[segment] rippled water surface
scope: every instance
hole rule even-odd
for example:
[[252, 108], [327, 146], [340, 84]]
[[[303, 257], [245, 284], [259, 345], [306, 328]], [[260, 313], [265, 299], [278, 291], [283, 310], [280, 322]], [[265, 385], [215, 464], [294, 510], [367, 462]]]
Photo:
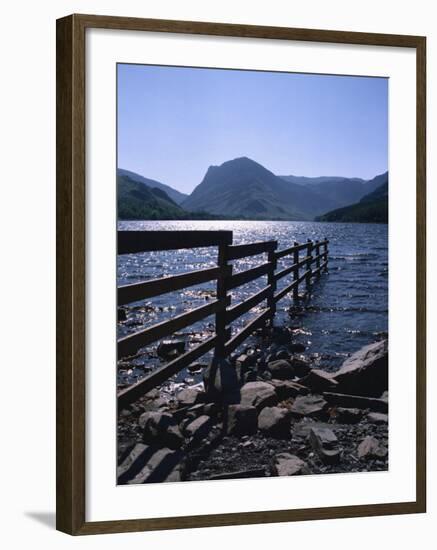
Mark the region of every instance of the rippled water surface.
[[[298, 339], [306, 345], [308, 350], [320, 363], [320, 367], [333, 368], [339, 366], [346, 355], [375, 340], [381, 332], [387, 331], [388, 319], [388, 225], [302, 222], [203, 221], [121, 221], [118, 229], [128, 230], [233, 230], [235, 245], [273, 239], [279, 241], [279, 249], [291, 246], [294, 242], [329, 238], [329, 271], [312, 288], [310, 300], [304, 304], [302, 314], [292, 319], [288, 313], [292, 302], [288, 296], [279, 302], [276, 322], [300, 327]], [[118, 284], [128, 284], [148, 279], [172, 275], [192, 270], [216, 266], [217, 247], [118, 256]], [[118, 325], [119, 337], [206, 303], [214, 298], [215, 284], [209, 283], [131, 305], [128, 311], [128, 321]], [[186, 330], [188, 345], [193, 345], [212, 331], [214, 318], [209, 318]], [[233, 305], [266, 286], [266, 276], [232, 291]], [[234, 261], [234, 273], [262, 263], [263, 255]], [[263, 308], [264, 304], [234, 325], [234, 331]], [[293, 260], [289, 257], [279, 264], [278, 269], [290, 266]], [[291, 282], [291, 275], [279, 282], [278, 290]], [[153, 353], [148, 360], [146, 355], [140, 361], [153, 363]]]

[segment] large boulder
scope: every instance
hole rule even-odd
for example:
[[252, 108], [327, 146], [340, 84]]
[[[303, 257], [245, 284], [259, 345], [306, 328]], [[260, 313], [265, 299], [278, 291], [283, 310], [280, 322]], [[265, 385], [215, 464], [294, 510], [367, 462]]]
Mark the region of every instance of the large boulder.
[[379, 397], [382, 393], [388, 389], [388, 341], [384, 340], [379, 342], [368, 345], [358, 351], [345, 361], [342, 366], [332, 377], [338, 384], [338, 392], [342, 393], [374, 397]]
[[299, 383], [309, 388], [314, 392], [335, 391], [339, 383], [335, 381], [330, 374], [323, 371], [319, 369], [312, 369], [307, 375], [299, 380]]
[[285, 359], [278, 359], [268, 363], [268, 369], [271, 373], [273, 378], [283, 380], [287, 380], [292, 379], [295, 375], [295, 369], [289, 361]]
[[177, 401], [179, 406], [184, 407], [191, 407], [202, 402], [204, 402], [205, 398], [205, 393], [197, 388], [192, 387], [188, 387], [180, 391], [176, 396]]
[[340, 457], [340, 450], [338, 447], [338, 440], [335, 434], [331, 429], [322, 427], [315, 427], [310, 429], [309, 438], [310, 442], [313, 448], [317, 453], [322, 461], [323, 462], [330, 465], [339, 463]]
[[273, 466], [273, 474], [279, 476], [285, 476], [300, 475], [309, 473], [309, 471], [306, 463], [302, 460], [296, 456], [289, 453], [281, 453], [277, 455], [276, 454]]
[[351, 408], [368, 409], [372, 411], [380, 412], [384, 413], [388, 412], [388, 401], [378, 398], [367, 397], [355, 395], [342, 394], [333, 392], [324, 392], [323, 395], [326, 400], [330, 405], [334, 405], [342, 407]]
[[256, 407], [257, 411], [261, 411], [264, 407], [277, 405], [278, 398], [274, 389], [270, 383], [259, 381], [249, 382], [241, 386], [241, 405], [248, 406], [252, 406]]
[[298, 396], [294, 401], [291, 408], [291, 412], [298, 417], [317, 417], [317, 418], [325, 416], [327, 408], [327, 403], [321, 396], [315, 395], [308, 395], [306, 396]]
[[237, 404], [229, 405], [227, 411], [228, 414], [227, 419], [227, 433], [230, 435], [235, 435], [239, 436], [244, 435], [251, 435], [256, 433], [258, 424], [257, 419], [258, 418], [257, 409], [253, 406], [249, 406]]
[[308, 388], [296, 382], [286, 380], [282, 380], [272, 379], [269, 383], [273, 386], [277, 394], [279, 400], [283, 400], [300, 395], [305, 395], [309, 393]]
[[183, 444], [184, 440], [176, 421], [170, 413], [161, 411], [149, 411], [142, 414], [139, 419], [139, 423], [140, 427], [143, 431], [143, 440], [145, 443], [152, 444], [163, 447], [168, 447], [172, 449], [178, 448]]
[[258, 428], [265, 436], [280, 438], [290, 438], [291, 436], [290, 432], [291, 428], [291, 415], [288, 409], [277, 407], [265, 407], [260, 413], [258, 419]]
[[378, 459], [383, 459], [387, 456], [388, 452], [387, 447], [384, 446], [379, 440], [372, 436], [366, 436], [361, 442], [358, 447], [357, 452], [359, 458], [366, 460], [374, 458]]
[[184, 433], [188, 438], [192, 438], [197, 440], [205, 438], [211, 430], [213, 424], [211, 418], [207, 415], [201, 415], [185, 425], [183, 429]]

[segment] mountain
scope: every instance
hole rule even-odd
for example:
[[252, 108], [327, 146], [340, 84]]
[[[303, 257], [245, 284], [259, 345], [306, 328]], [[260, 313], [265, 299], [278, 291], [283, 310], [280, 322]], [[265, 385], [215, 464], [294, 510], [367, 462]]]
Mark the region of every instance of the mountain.
[[333, 206], [329, 207], [326, 205], [325, 212], [329, 209], [337, 209], [358, 202], [362, 197], [371, 192], [383, 182], [381, 180], [387, 175], [383, 174], [368, 181], [358, 178], [332, 177], [316, 177], [312, 178], [297, 176], [279, 176], [292, 183], [296, 183], [304, 186], [319, 194], [322, 199], [331, 201]]
[[175, 203], [180, 204], [187, 198], [187, 195], [176, 190], [169, 186], [158, 181], [146, 178], [136, 173], [122, 168], [117, 168], [117, 175], [122, 176], [128, 176], [132, 180], [146, 185], [150, 188], [155, 188], [160, 189], [165, 192], [167, 196], [175, 202]]
[[331, 208], [335, 208], [337, 203], [329, 197], [325, 197], [311, 188], [291, 182], [277, 176], [258, 163], [246, 157], [240, 157], [226, 162], [219, 166], [210, 166], [207, 171], [202, 181], [182, 204], [183, 208], [193, 211], [205, 210], [215, 214], [231, 218], [238, 218], [274, 220], [309, 220]]
[[[316, 221], [331, 222], [349, 222], [372, 223], [388, 223], [388, 174], [375, 177], [380, 185], [370, 193], [362, 197], [360, 201], [349, 206], [331, 211], [317, 218]], [[382, 176], [386, 177], [381, 184]]]
[[118, 215], [119, 219], [141, 219], [145, 220], [156, 219], [182, 219], [186, 216], [186, 212], [169, 197], [166, 192], [159, 188], [150, 187], [141, 182], [136, 181], [129, 176], [119, 174], [117, 177], [117, 201]]

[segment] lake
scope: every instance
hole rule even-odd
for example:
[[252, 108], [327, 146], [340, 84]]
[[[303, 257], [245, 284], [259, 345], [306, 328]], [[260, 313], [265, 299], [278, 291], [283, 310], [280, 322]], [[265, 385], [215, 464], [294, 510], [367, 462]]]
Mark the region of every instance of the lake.
[[[234, 245], [266, 240], [278, 240], [280, 249], [288, 247], [297, 241], [329, 239], [329, 273], [324, 275], [312, 286], [311, 299], [304, 306], [299, 317], [290, 318], [289, 311], [292, 301], [288, 296], [278, 303], [278, 312], [274, 322], [298, 326], [297, 341], [302, 342], [320, 367], [330, 370], [340, 366], [346, 356], [378, 338], [379, 334], [388, 330], [388, 225], [379, 224], [254, 221], [120, 221], [118, 227], [122, 230], [234, 230]], [[118, 256], [118, 285], [216, 266], [217, 247], [197, 249], [146, 253]], [[128, 311], [128, 322], [117, 325], [119, 337], [204, 304], [212, 297], [216, 286], [213, 282], [131, 305]], [[119, 383], [129, 383], [144, 374], [144, 368], [153, 368], [157, 363], [153, 347], [150, 354], [137, 359], [137, 364], [141, 371], [120, 374]], [[186, 329], [187, 338], [192, 345], [213, 331], [213, 317]], [[266, 286], [266, 276], [232, 291], [232, 305]], [[234, 261], [234, 273], [262, 263], [263, 255]], [[244, 323], [262, 309], [262, 305], [233, 325], [234, 333]], [[278, 270], [291, 265], [292, 261], [291, 256], [278, 264]], [[278, 290], [292, 281], [288, 276], [278, 283]]]

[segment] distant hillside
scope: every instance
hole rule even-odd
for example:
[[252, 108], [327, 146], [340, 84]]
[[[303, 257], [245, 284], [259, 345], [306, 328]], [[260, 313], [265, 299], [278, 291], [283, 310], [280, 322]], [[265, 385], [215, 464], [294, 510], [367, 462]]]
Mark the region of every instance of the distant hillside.
[[388, 223], [388, 175], [385, 173], [385, 181], [376, 188], [375, 190], [361, 198], [359, 202], [349, 206], [331, 211], [317, 218], [316, 221], [331, 222], [349, 222], [372, 223]]
[[245, 157], [228, 161], [219, 166], [210, 166], [202, 181], [182, 204], [183, 208], [193, 211], [204, 210], [230, 218], [237, 218], [273, 220], [312, 220], [317, 215], [337, 205], [328, 197], [323, 197], [317, 192], [308, 187], [287, 181], [275, 175], [257, 162]]
[[340, 208], [358, 202], [362, 197], [371, 192], [382, 183], [379, 178], [384, 178], [387, 174], [383, 174], [368, 181], [358, 178], [332, 177], [316, 177], [312, 178], [297, 176], [279, 176], [287, 181], [305, 186], [318, 194], [321, 200], [331, 201], [331, 206], [324, 204], [324, 211]]
[[117, 176], [117, 197], [118, 215], [119, 219], [142, 219], [146, 220], [155, 219], [183, 219], [186, 214], [183, 209], [172, 200], [162, 189], [149, 187], [124, 175]]
[[151, 188], [157, 188], [163, 190], [175, 203], [180, 204], [186, 199], [188, 195], [184, 194], [161, 182], [146, 178], [134, 172], [120, 168], [117, 169], [117, 175], [124, 176], [128, 176], [132, 180], [146, 185]]

